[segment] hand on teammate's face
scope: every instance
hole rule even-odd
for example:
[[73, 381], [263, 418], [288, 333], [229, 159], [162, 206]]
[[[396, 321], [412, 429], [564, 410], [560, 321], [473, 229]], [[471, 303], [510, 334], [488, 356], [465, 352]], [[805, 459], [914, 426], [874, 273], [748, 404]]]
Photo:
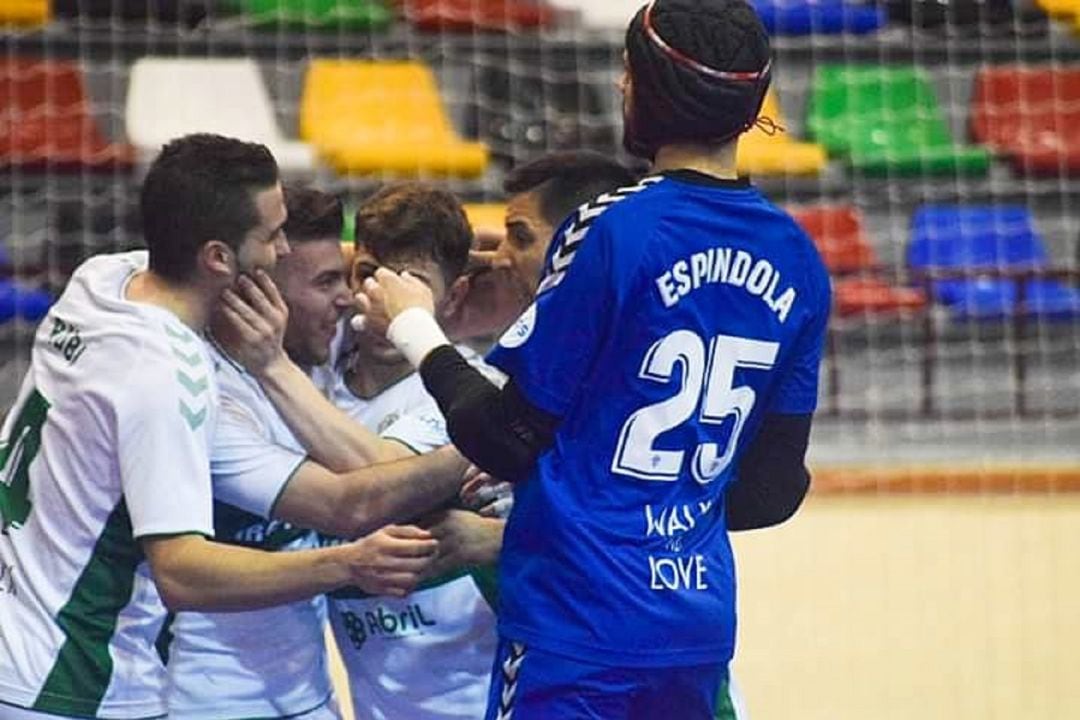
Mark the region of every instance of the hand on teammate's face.
[[363, 327], [384, 337], [389, 324], [399, 315], [407, 309], [418, 307], [434, 314], [434, 300], [431, 290], [425, 283], [406, 272], [399, 274], [381, 266], [373, 275], [364, 281], [360, 290], [356, 295], [358, 310], [364, 317]]
[[269, 275], [261, 270], [255, 270], [252, 276], [240, 275], [234, 288], [227, 289], [223, 292], [213, 330], [215, 337], [230, 356], [257, 377], [274, 363], [285, 358], [282, 342], [288, 319], [288, 308]]
[[427, 574], [436, 559], [439, 549], [439, 543], [431, 532], [414, 526], [399, 526], [389, 525], [345, 546], [352, 578], [352, 584], [369, 594], [402, 597], [410, 593]]

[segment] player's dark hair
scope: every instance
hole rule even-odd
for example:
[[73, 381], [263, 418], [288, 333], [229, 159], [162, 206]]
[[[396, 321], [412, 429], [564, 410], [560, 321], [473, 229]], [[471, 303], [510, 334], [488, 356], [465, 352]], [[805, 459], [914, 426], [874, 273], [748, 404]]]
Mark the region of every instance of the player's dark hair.
[[263, 145], [210, 134], [193, 134], [168, 142], [150, 166], [142, 186], [140, 200], [144, 237], [149, 250], [149, 269], [166, 279], [175, 282], [186, 282], [195, 272], [197, 251], [207, 242], [218, 239], [237, 251], [245, 236], [259, 221], [254, 195], [275, 185], [279, 178], [278, 166], [268, 149]]
[[654, 0], [637, 12], [626, 32], [626, 49], [632, 88], [631, 105], [624, 130], [624, 146], [636, 156], [651, 159], [661, 145], [682, 142], [721, 144], [751, 128], [757, 120], [771, 76], [770, 46], [764, 26], [752, 6], [743, 0]]
[[356, 243], [363, 246], [383, 264], [392, 258], [433, 259], [439, 267], [447, 283], [453, 282], [465, 269], [473, 240], [472, 229], [459, 200], [450, 192], [421, 183], [409, 182], [384, 187], [361, 204], [356, 213]]
[[558, 227], [565, 218], [578, 207], [601, 194], [623, 186], [632, 185], [636, 180], [634, 173], [615, 160], [595, 152], [585, 151], [565, 151], [547, 154], [514, 168], [505, 178], [503, 188], [507, 194], [536, 192], [539, 200], [539, 209], [545, 221], [554, 227]]
[[285, 200], [288, 216], [283, 229], [290, 244], [324, 240], [337, 240], [341, 237], [344, 221], [342, 202], [337, 197], [313, 188], [297, 186], [286, 186], [284, 190]]

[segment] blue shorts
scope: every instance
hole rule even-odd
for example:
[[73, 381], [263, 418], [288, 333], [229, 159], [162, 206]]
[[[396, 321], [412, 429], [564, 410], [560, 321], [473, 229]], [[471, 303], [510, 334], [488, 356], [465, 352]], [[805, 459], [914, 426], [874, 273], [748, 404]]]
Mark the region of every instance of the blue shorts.
[[497, 650], [485, 720], [656, 720], [660, 718], [677, 718], [681, 720], [715, 720], [719, 698], [726, 700], [727, 664], [714, 664], [666, 668], [623, 668], [595, 665], [532, 649], [522, 644], [501, 639]]

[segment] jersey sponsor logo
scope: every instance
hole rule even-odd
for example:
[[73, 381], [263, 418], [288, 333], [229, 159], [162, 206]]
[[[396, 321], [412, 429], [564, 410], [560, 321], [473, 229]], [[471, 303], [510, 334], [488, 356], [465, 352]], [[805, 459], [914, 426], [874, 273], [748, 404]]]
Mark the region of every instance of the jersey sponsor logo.
[[383, 433], [400, 418], [400, 412], [392, 411], [385, 416], [378, 424], [376, 428], [376, 432], [381, 435]]
[[402, 611], [394, 611], [378, 605], [374, 610], [366, 610], [361, 613], [355, 613], [351, 611], [342, 611], [342, 617], [346, 631], [352, 645], [357, 651], [361, 650], [368, 639], [377, 638], [392, 640], [426, 633], [424, 629], [439, 624], [426, 616], [420, 604], [412, 604]]
[[557, 245], [551, 257], [550, 266], [537, 291], [538, 295], [558, 285], [565, 275], [589, 229], [593, 222], [608, 209], [622, 200], [633, 195], [662, 180], [661, 175], [642, 179], [638, 184], [622, 188], [603, 194], [579, 207], [573, 220], [561, 237], [556, 241]]
[[52, 316], [52, 327], [49, 334], [48, 341], [50, 347], [59, 352], [69, 364], [74, 364], [85, 351], [87, 346], [81, 337], [80, 329], [74, 324], [54, 316]]
[[534, 301], [503, 335], [498, 342], [502, 347], [510, 349], [516, 348], [523, 345], [527, 342], [533, 331], [536, 323], [536, 305]]
[[725, 284], [744, 289], [753, 296], [761, 299], [776, 316], [781, 323], [785, 322], [796, 300], [796, 290], [789, 286], [778, 295], [781, 279], [780, 274], [767, 259], [756, 259], [748, 252], [725, 247], [714, 247], [679, 260], [655, 280], [656, 285], [665, 307], [671, 308], [678, 304], [682, 298], [701, 287], [711, 284]]

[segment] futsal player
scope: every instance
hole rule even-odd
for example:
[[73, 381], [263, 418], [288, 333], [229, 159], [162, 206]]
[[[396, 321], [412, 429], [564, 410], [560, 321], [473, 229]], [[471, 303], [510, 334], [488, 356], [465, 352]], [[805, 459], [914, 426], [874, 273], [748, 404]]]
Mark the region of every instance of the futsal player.
[[[140, 193], [147, 251], [93, 257], [81, 266], [36, 333], [30, 366], [18, 399], [0, 431], [0, 568], [0, 717], [144, 718], [164, 716], [164, 668], [154, 645], [166, 615], [162, 600], [174, 610], [239, 610], [285, 603], [370, 577], [364, 543], [292, 553], [267, 553], [213, 543], [209, 449], [217, 416], [217, 386], [200, 335], [219, 296], [243, 274], [271, 268], [289, 249], [282, 230], [286, 214], [275, 161], [265, 147], [213, 135], [193, 135], [169, 143], [149, 168]], [[416, 538], [402, 539], [396, 568], [413, 579], [430, 561], [436, 542], [420, 531]]]
[[756, 123], [772, 70], [767, 36], [753, 9], [741, 0], [658, 0], [639, 10], [627, 31], [623, 139], [629, 151], [652, 162], [653, 174], [634, 186], [603, 194], [562, 224], [549, 251], [536, 301], [505, 334], [487, 359], [511, 377], [500, 391], [472, 369], [449, 344], [430, 315], [430, 293], [416, 279], [381, 270], [365, 284], [363, 300], [372, 319], [391, 318], [387, 336], [409, 356], [447, 417], [450, 436], [469, 458], [495, 475], [518, 482], [500, 562], [500, 642], [487, 718], [712, 718], [735, 643], [735, 583], [725, 504], [741, 504], [761, 525], [774, 524], [796, 512], [810, 481], [804, 465], [830, 299], [827, 274], [808, 236], [734, 171], [738, 136]]

